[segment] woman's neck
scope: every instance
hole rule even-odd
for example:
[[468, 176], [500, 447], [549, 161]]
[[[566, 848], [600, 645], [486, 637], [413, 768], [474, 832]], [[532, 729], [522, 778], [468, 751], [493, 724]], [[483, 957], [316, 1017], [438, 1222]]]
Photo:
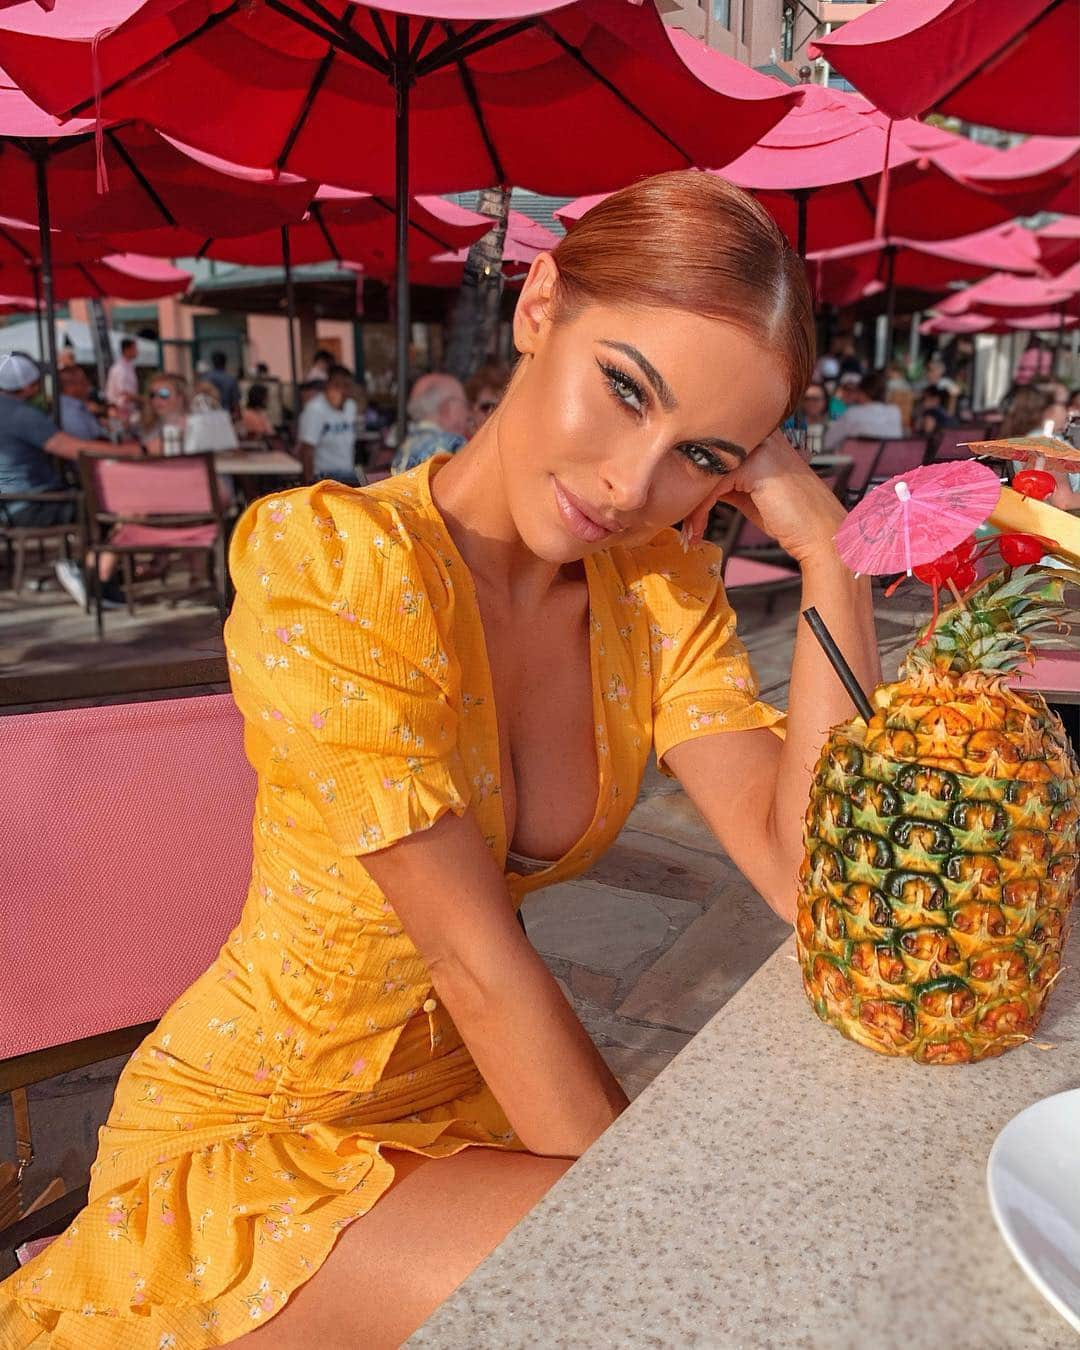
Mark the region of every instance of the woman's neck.
[[517, 614], [539, 608], [563, 575], [561, 564], [544, 561], [529, 550], [521, 538], [510, 511], [502, 468], [499, 439], [499, 419], [496, 411], [470, 441], [432, 475], [430, 483], [432, 497], [479, 590], [495, 602], [505, 605]]

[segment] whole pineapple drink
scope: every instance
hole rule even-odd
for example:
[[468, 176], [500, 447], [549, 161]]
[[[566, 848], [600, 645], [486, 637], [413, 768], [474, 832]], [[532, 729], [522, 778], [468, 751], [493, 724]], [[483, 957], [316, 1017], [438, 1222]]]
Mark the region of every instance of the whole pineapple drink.
[[880, 686], [873, 695], [874, 717], [835, 727], [817, 764], [804, 835], [806, 850], [800, 873], [796, 934], [804, 985], [818, 1015], [850, 1038], [884, 1054], [911, 1056], [923, 1063], [960, 1063], [995, 1056], [1031, 1037], [1058, 972], [1077, 880], [1080, 771], [1061, 723], [1039, 694], [1011, 689], [1004, 679], [1028, 651], [1024, 632], [1052, 620], [1066, 581], [1079, 581], [1077, 574], [1029, 566], [999, 573], [944, 613], [928, 639], [910, 651], [895, 683]]

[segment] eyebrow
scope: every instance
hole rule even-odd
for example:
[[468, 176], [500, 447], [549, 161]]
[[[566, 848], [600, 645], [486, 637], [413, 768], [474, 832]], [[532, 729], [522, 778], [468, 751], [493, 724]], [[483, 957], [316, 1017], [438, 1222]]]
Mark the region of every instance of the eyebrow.
[[[671, 411], [678, 407], [678, 402], [664, 378], [640, 351], [632, 345], [614, 340], [598, 339], [599, 344], [619, 351], [635, 362], [652, 386], [665, 410]], [[740, 462], [746, 461], [749, 452], [742, 446], [721, 438], [696, 438], [694, 444], [707, 448], [725, 451], [736, 455]]]

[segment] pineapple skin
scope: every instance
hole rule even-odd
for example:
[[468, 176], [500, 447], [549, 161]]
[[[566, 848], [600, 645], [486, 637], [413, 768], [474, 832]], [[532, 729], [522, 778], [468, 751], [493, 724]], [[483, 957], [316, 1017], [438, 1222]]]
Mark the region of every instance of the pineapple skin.
[[1061, 723], [1039, 694], [1010, 689], [1001, 673], [976, 670], [955, 673], [917, 666], [898, 682], [877, 688], [870, 725], [858, 719], [833, 729], [818, 762], [804, 825], [805, 853], [799, 876], [795, 933], [804, 986], [818, 1016], [853, 1040], [883, 1054], [911, 1057], [921, 1063], [964, 1063], [990, 1058], [1032, 1037], [1059, 970], [1077, 883], [1080, 770]]

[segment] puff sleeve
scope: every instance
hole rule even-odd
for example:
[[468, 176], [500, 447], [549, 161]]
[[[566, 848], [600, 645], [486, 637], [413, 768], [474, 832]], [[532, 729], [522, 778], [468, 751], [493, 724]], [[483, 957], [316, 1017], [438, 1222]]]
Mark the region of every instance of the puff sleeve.
[[330, 837], [343, 855], [367, 854], [432, 824], [448, 809], [463, 815], [470, 796], [457, 744], [457, 715], [452, 698], [456, 667], [438, 624], [442, 585], [435, 558], [410, 532], [395, 507], [361, 492], [324, 482], [256, 501], [239, 520], [230, 544], [229, 561], [237, 596], [224, 629], [232, 692], [245, 721], [245, 741], [256, 770], [298, 789], [317, 811]]
[[650, 630], [654, 747], [659, 770], [668, 777], [675, 777], [663, 758], [672, 745], [722, 731], [740, 731], [766, 726], [782, 739], [784, 735], [784, 713], [758, 698], [758, 682], [745, 647], [736, 632], [736, 618], [721, 581], [722, 550], [706, 542], [684, 554], [674, 531], [668, 530], [654, 543], [652, 555], [640, 558], [648, 569], [642, 577]]

